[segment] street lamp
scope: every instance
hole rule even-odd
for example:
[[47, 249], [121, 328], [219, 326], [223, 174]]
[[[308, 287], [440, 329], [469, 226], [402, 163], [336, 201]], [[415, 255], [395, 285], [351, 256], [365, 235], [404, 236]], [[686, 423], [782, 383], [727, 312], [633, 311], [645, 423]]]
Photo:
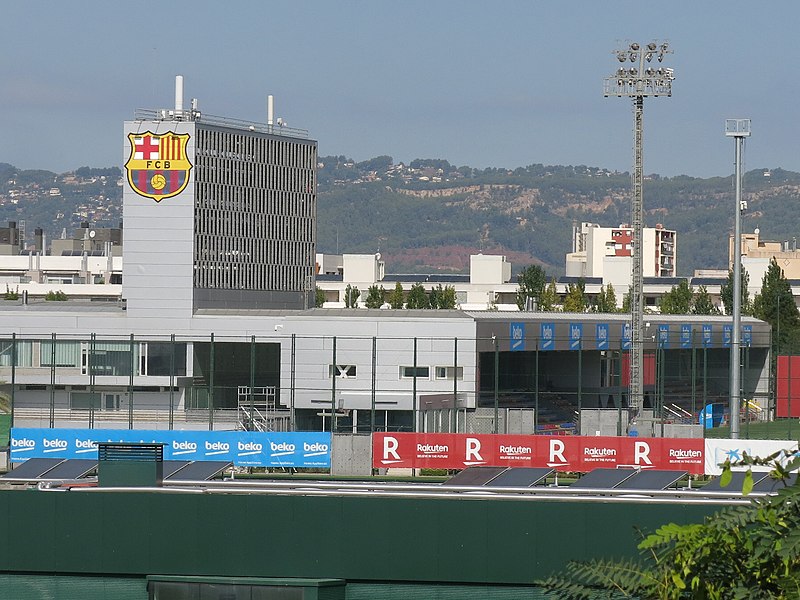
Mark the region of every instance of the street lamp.
[[632, 421], [643, 404], [643, 381], [642, 377], [643, 349], [642, 331], [643, 327], [643, 246], [642, 242], [643, 214], [643, 98], [649, 96], [672, 96], [673, 69], [659, 66], [666, 55], [672, 52], [667, 42], [651, 42], [643, 47], [634, 42], [624, 49], [613, 52], [621, 65], [614, 74], [604, 80], [604, 97], [612, 96], [633, 98], [634, 118], [634, 165], [632, 181], [631, 221], [632, 233], [632, 281], [630, 298], [631, 318], [630, 382], [629, 403]]
[[741, 214], [744, 208], [744, 204], [741, 198], [742, 176], [742, 150], [744, 143], [744, 138], [749, 137], [751, 132], [750, 119], [727, 119], [725, 123], [725, 136], [735, 138], [735, 216], [733, 252], [733, 317], [730, 362], [730, 431], [731, 439], [739, 439], [741, 383], [740, 385], [741, 308]]

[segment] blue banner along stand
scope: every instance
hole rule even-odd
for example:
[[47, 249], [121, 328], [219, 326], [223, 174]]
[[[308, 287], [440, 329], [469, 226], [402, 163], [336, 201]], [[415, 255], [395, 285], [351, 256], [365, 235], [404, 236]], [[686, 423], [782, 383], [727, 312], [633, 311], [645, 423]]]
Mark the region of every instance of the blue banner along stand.
[[12, 428], [10, 439], [10, 462], [21, 462], [31, 458], [62, 458], [66, 459], [97, 458], [97, 442], [154, 443], [164, 443], [164, 460], [193, 460], [230, 462], [238, 466], [331, 468], [331, 432], [259, 432], [237, 431], [61, 429], [33, 428]]

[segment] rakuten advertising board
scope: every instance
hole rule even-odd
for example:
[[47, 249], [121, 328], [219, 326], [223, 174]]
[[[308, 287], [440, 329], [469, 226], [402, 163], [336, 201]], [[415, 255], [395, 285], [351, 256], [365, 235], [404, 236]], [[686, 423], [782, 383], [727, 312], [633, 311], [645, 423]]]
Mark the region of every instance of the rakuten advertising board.
[[24, 428], [12, 428], [10, 440], [10, 461], [19, 462], [36, 457], [62, 458], [67, 459], [86, 458], [97, 459], [97, 442], [154, 443], [164, 443], [164, 460], [195, 460], [232, 462], [235, 466], [299, 467], [329, 468], [331, 463], [330, 453], [331, 441], [330, 433], [314, 432], [280, 432], [272, 433], [233, 431], [57, 429]]
[[684, 470], [692, 474], [702, 474], [704, 467], [704, 439], [566, 436], [560, 437], [549, 436], [486, 434], [481, 435], [459, 434], [393, 433], [374, 433], [373, 438], [373, 468], [427, 468], [462, 469], [472, 466], [548, 467], [562, 471], [587, 472], [600, 467], [610, 468], [623, 467]]

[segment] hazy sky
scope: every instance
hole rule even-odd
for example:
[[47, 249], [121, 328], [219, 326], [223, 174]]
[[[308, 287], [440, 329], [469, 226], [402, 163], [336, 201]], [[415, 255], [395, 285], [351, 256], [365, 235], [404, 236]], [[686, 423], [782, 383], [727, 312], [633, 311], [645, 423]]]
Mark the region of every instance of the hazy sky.
[[734, 146], [724, 135], [725, 118], [751, 117], [753, 134], [747, 143], [745, 168], [780, 167], [800, 172], [800, 75], [794, 61], [800, 57], [800, 4], [796, 0], [767, 2], [713, 1], [453, 1], [407, 0], [400, 2], [271, 1], [61, 2], [18, 1], [4, 3], [0, 23], [0, 162], [61, 172], [84, 166], [122, 165], [122, 124], [138, 108], [172, 107], [175, 74], [184, 74], [186, 106], [194, 96], [205, 113], [257, 121], [266, 121], [266, 95], [275, 95], [276, 114], [319, 141], [319, 155], [342, 154], [359, 161], [387, 153], [397, 162], [420, 158], [444, 158], [457, 165], [513, 168], [534, 163], [587, 165], [627, 171], [632, 163], [632, 109], [630, 99], [602, 97], [603, 80], [619, 66], [611, 51], [632, 41], [668, 40], [674, 52], [663, 64], [676, 69], [672, 98], [645, 99], [645, 173], [707, 177], [732, 174]]

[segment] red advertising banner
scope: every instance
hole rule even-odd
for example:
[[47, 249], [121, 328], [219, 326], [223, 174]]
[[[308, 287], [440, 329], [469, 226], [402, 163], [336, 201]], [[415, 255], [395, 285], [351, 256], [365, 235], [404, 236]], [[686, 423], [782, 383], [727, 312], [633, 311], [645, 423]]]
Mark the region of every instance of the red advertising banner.
[[704, 439], [567, 436], [505, 435], [497, 434], [374, 433], [373, 438], [373, 468], [425, 468], [462, 469], [472, 466], [548, 467], [562, 471], [587, 472], [599, 467], [610, 468], [623, 467], [671, 470], [685, 470], [693, 474], [702, 474], [704, 470]]

